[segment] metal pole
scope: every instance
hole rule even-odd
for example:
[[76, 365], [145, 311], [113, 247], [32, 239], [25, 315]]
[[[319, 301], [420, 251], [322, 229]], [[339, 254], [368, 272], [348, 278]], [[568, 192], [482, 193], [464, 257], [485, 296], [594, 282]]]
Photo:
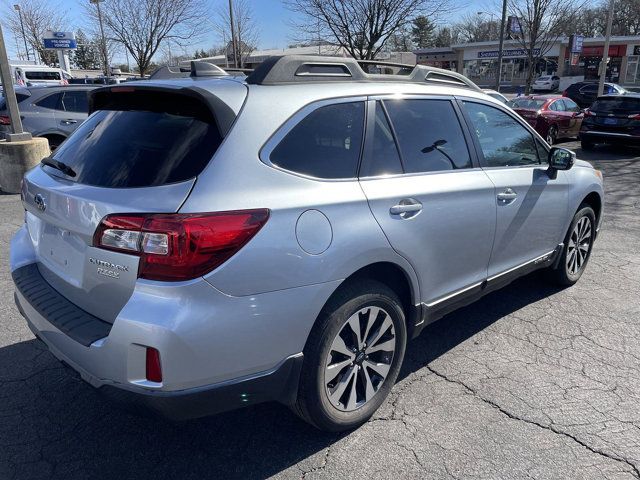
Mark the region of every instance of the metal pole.
[[609, 47], [611, 35], [613, 15], [614, 0], [610, 0], [609, 5], [606, 33], [605, 41], [602, 60], [600, 66], [601, 69], [600, 73], [598, 89], [598, 96], [603, 95], [607, 66], [607, 60], [609, 52]]
[[11, 132], [7, 137], [8, 142], [31, 140], [31, 134], [24, 132], [19, 114], [18, 105], [15, 93], [11, 69], [9, 63], [1, 23], [0, 26], [0, 80], [3, 86], [4, 91], [4, 95], [6, 102], [10, 120], [10, 128]]
[[502, 69], [503, 48], [504, 42], [504, 35], [506, 19], [507, 11], [507, 0], [503, 0], [500, 33], [499, 43], [498, 62], [497, 76], [496, 79], [495, 90], [499, 92], [500, 90], [500, 84]]
[[229, 9], [230, 21], [232, 41], [232, 48], [234, 59], [234, 68], [238, 68], [237, 48], [236, 41], [235, 29], [233, 13], [233, 9], [232, 0], [229, 0]]
[[103, 59], [103, 69], [104, 75], [108, 77], [110, 73], [108, 70], [108, 59], [106, 47], [106, 41], [104, 33], [103, 22], [101, 13], [100, 4], [103, 0], [90, 0], [90, 3], [96, 4], [99, 23], [101, 35], [101, 51]]
[[24, 28], [23, 17], [22, 17], [20, 5], [17, 4], [13, 7], [18, 11], [20, 22], [22, 35], [24, 43], [26, 53], [27, 57], [27, 60], [30, 61], [29, 52], [27, 45], [26, 36]]

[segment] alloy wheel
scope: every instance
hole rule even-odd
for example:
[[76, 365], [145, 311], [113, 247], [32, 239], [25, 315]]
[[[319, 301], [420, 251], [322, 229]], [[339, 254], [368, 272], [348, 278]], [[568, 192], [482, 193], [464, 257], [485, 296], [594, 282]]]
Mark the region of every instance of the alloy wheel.
[[346, 412], [356, 410], [371, 400], [380, 389], [388, 375], [391, 368], [396, 348], [396, 336], [393, 322], [388, 312], [382, 308], [368, 305], [350, 316], [341, 328], [332, 343], [325, 362], [324, 379], [325, 390], [329, 401], [336, 409]]
[[584, 215], [577, 223], [572, 232], [569, 238], [567, 249], [566, 266], [568, 273], [573, 276], [577, 275], [584, 266], [586, 262], [592, 240], [592, 227], [590, 218]]
[[553, 145], [555, 143], [556, 139], [556, 135], [555, 126], [554, 128], [553, 126], [549, 128], [547, 135], [546, 140], [549, 145]]

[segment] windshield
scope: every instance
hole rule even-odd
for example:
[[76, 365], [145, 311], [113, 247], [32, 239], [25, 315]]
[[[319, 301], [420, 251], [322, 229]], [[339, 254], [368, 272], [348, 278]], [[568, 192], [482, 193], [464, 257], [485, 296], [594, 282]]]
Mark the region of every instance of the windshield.
[[624, 115], [639, 114], [640, 112], [640, 97], [616, 96], [601, 98], [595, 101], [590, 109], [591, 111], [599, 113], [616, 114]]
[[518, 98], [511, 100], [510, 105], [512, 108], [517, 109], [538, 110], [543, 106], [546, 100], [526, 98]]
[[[188, 97], [171, 100], [171, 95], [161, 98], [138, 95], [137, 105], [132, 100], [127, 108], [121, 104], [112, 110], [100, 110], [90, 116], [55, 152], [53, 159], [64, 163], [77, 173], [72, 181], [95, 186], [117, 188], [155, 186], [182, 181], [196, 177], [205, 167], [221, 143], [220, 133], [210, 114], [202, 114], [203, 105]], [[60, 174], [56, 170], [49, 169], [50, 174]]]
[[543, 76], [538, 78], [538, 81], [545, 81], [550, 80], [551, 77], [547, 76]]

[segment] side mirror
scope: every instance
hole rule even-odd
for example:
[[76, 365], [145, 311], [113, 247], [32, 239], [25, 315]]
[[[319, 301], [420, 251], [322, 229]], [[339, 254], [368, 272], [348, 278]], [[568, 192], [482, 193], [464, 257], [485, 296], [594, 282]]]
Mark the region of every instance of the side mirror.
[[549, 168], [548, 170], [550, 177], [555, 178], [555, 175], [558, 170], [569, 170], [574, 165], [576, 156], [575, 153], [567, 149], [559, 147], [552, 147], [549, 152], [548, 157]]

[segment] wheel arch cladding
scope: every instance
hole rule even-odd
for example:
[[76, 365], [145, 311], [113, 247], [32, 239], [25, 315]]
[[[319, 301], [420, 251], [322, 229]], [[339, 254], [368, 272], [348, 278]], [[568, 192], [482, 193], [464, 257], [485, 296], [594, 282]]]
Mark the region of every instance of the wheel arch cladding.
[[592, 191], [582, 200], [581, 205], [586, 204], [590, 206], [594, 211], [596, 218], [596, 225], [599, 224], [602, 206], [602, 200], [598, 192]]
[[409, 339], [412, 336], [416, 323], [420, 322], [420, 309], [415, 307], [418, 302], [419, 304], [417, 286], [414, 286], [408, 273], [399, 265], [391, 262], [377, 262], [363, 267], [353, 273], [344, 279], [325, 303], [326, 305], [343, 289], [360, 280], [368, 279], [377, 281], [385, 285], [395, 292], [401, 300], [407, 324], [407, 333]]

